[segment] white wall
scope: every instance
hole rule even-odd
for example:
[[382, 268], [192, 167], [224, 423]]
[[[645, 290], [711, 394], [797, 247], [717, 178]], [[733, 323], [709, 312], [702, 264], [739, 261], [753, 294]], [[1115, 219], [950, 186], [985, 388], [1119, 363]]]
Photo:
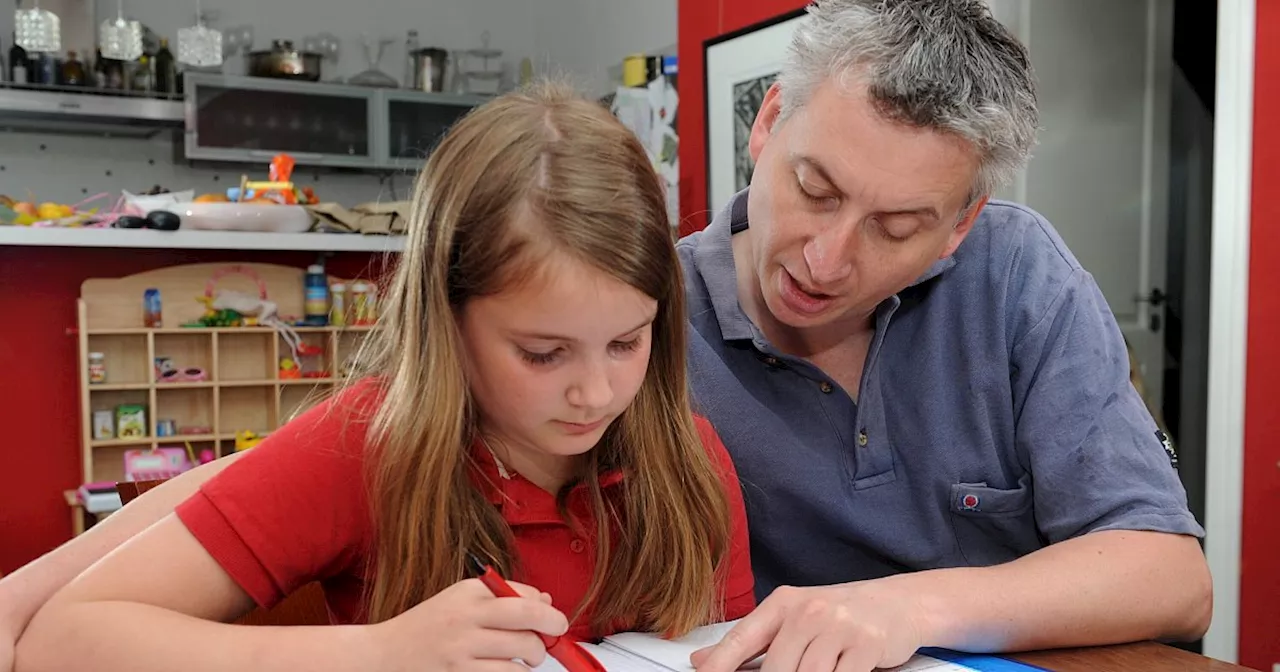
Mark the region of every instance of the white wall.
[[[563, 74], [593, 95], [612, 91], [608, 71], [630, 52], [658, 50], [676, 42], [676, 0], [638, 3], [620, 0], [203, 0], [203, 10], [218, 13], [212, 24], [220, 29], [253, 23], [256, 48], [268, 48], [272, 39], [292, 39], [300, 46], [305, 36], [328, 31], [343, 41], [337, 66], [323, 70], [324, 78], [348, 77], [367, 67], [360, 44], [361, 36], [395, 38], [383, 56], [381, 70], [399, 79], [404, 71], [404, 40], [408, 29], [418, 29], [421, 43], [453, 50], [479, 47], [482, 33], [489, 31], [491, 47], [500, 49], [513, 79], [520, 60], [529, 56], [539, 73]], [[180, 161], [175, 164], [172, 144], [161, 140], [148, 141], [0, 132], [0, 193], [25, 196], [29, 190], [41, 200], [72, 202], [101, 191], [142, 190], [156, 184], [175, 189], [219, 190], [238, 178], [244, 166], [189, 166]], [[321, 197], [352, 205], [362, 202], [406, 197], [411, 178], [395, 175], [390, 182], [366, 175], [309, 175], [304, 169], [300, 182], [314, 183]], [[160, 35], [172, 38], [178, 28], [193, 24], [195, 0], [124, 0], [125, 15], [141, 20]], [[116, 15], [116, 0], [97, 0], [97, 21]], [[11, 0], [0, 0], [0, 16], [12, 22]], [[64, 49], [83, 50], [84, 45], [64, 44]], [[10, 30], [0, 25], [5, 44]], [[55, 0], [73, 3], [87, 0]]]
[[[503, 59], [512, 78], [521, 59], [529, 57], [538, 71], [567, 74], [592, 93], [604, 93], [611, 89], [607, 72], [627, 54], [665, 48], [676, 42], [676, 0], [658, 0], [642, 3], [623, 0], [303, 0], [203, 0], [203, 10], [216, 15], [211, 25], [222, 28], [253, 24], [256, 48], [268, 48], [273, 39], [292, 39], [299, 48], [305, 36], [323, 32], [333, 33], [342, 41], [340, 59], [332, 68], [327, 62], [323, 78], [348, 77], [367, 68], [361, 40], [393, 39], [380, 64], [381, 70], [399, 79], [404, 71], [404, 43], [408, 29], [417, 29], [423, 46], [438, 46], [452, 51], [480, 47], [483, 32], [490, 33], [490, 46], [504, 51]], [[145, 23], [160, 36], [174, 38], [177, 29], [192, 24], [196, 0], [124, 0], [124, 13]], [[116, 14], [117, 0], [96, 0], [96, 23]], [[83, 52], [88, 45], [69, 30], [64, 48]], [[95, 0], [47, 0], [71, 14], [73, 8]], [[73, 16], [66, 16], [64, 23], [84, 23]], [[11, 13], [0, 10], [10, 21]]]

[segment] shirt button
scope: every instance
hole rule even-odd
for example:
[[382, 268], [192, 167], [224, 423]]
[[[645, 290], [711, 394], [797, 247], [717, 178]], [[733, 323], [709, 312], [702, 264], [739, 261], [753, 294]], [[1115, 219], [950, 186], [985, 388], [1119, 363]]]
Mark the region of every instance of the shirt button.
[[868, 436], [865, 430], [861, 430], [859, 434], [857, 439], [859, 446], [865, 447], [868, 443]]
[[571, 551], [575, 553], [582, 553], [585, 549], [585, 543], [580, 539], [574, 539], [571, 541], [570, 546]]
[[819, 389], [824, 393], [829, 394], [833, 391], [834, 387], [831, 383], [826, 381], [822, 381], [819, 385]]

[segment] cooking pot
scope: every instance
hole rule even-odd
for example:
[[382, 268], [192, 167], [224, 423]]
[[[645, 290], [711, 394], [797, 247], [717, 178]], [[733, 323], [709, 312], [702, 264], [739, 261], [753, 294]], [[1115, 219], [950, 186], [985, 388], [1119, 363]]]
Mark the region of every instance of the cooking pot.
[[296, 50], [290, 40], [274, 40], [272, 49], [249, 52], [249, 72], [250, 76], [297, 79], [312, 81], [319, 81], [322, 57], [320, 53]]
[[409, 56], [413, 63], [414, 79], [411, 88], [422, 91], [439, 93], [444, 91], [444, 86], [446, 67], [448, 60], [448, 52], [443, 49], [432, 47], [427, 47], [411, 52]]

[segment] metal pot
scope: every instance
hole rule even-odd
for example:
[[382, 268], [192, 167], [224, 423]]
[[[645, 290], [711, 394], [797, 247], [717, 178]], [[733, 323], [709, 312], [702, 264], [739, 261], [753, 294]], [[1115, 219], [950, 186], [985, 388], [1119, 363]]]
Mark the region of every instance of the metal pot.
[[411, 88], [422, 91], [439, 93], [444, 91], [445, 76], [448, 59], [448, 52], [442, 48], [428, 47], [411, 52], [410, 57], [413, 62], [414, 80]]
[[273, 49], [249, 52], [249, 72], [250, 76], [297, 79], [312, 81], [319, 81], [322, 55], [318, 53], [295, 50], [290, 40], [273, 40]]

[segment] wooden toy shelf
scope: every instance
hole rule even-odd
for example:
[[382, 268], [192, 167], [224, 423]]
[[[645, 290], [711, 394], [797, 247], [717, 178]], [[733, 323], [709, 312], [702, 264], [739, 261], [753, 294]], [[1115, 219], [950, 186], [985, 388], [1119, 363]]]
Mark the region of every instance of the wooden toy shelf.
[[[319, 354], [303, 359], [302, 379], [280, 378], [279, 361], [294, 354], [285, 339], [274, 329], [264, 326], [222, 327], [184, 327], [202, 316], [206, 307], [195, 299], [207, 294], [211, 277], [217, 279], [218, 290], [234, 290], [257, 296], [263, 286], [283, 317], [302, 314], [303, 270], [267, 264], [240, 264], [248, 274], [222, 276], [227, 264], [195, 264], [161, 269], [123, 278], [86, 280], [78, 304], [78, 321], [83, 483], [123, 481], [125, 451], [170, 446], [182, 448], [189, 442], [195, 454], [210, 448], [218, 458], [234, 451], [237, 432], [248, 431], [260, 436], [270, 433], [342, 383], [345, 365], [372, 329], [368, 326], [324, 327], [291, 327], [304, 344], [314, 347]], [[122, 405], [138, 405], [146, 410], [145, 436], [117, 436], [115, 426], [109, 438], [95, 438], [94, 411], [114, 411]], [[163, 327], [143, 328], [143, 294], [147, 288], [158, 288], [161, 294]], [[89, 353], [102, 353], [105, 364], [105, 381], [90, 382]], [[157, 381], [156, 358], [167, 358], [180, 373], [176, 380]], [[174, 435], [159, 436], [160, 423], [172, 420]]]

